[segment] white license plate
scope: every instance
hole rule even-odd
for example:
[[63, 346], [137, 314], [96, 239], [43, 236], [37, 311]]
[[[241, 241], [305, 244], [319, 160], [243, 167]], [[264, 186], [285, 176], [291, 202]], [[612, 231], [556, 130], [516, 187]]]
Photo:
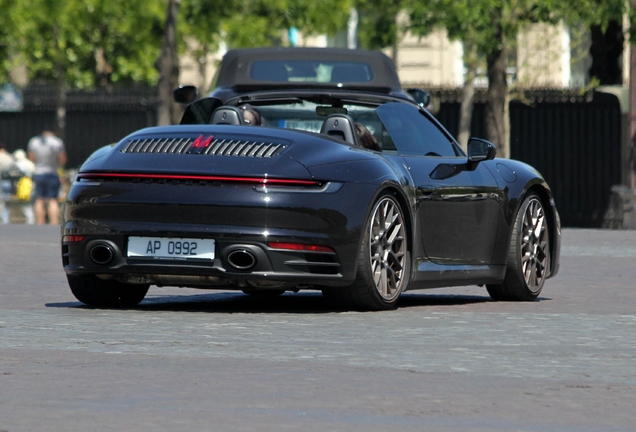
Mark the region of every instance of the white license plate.
[[175, 238], [151, 237], [129, 237], [127, 256], [131, 258], [175, 259], [199, 259], [214, 260], [215, 256], [215, 240], [209, 239]]
[[301, 120], [286, 119], [284, 122], [284, 128], [303, 130], [313, 132], [320, 132], [323, 122], [319, 120]]

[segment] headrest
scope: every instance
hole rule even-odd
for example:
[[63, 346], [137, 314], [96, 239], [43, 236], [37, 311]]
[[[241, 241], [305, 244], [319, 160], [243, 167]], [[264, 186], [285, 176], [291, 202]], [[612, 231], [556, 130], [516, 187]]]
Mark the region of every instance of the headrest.
[[350, 116], [343, 114], [332, 114], [325, 119], [321, 128], [320, 133], [330, 135], [350, 144], [357, 146], [358, 144], [356, 132], [354, 126], [354, 121]]
[[221, 106], [215, 110], [212, 116], [210, 123], [213, 124], [220, 124], [239, 125], [243, 125], [242, 115], [237, 107], [229, 106]]

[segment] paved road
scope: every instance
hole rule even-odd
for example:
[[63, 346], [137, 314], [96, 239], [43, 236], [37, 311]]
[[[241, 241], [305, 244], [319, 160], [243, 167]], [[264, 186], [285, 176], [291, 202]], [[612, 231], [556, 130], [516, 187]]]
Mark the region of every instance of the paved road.
[[67, 288], [61, 265], [56, 227], [0, 226], [0, 432], [8, 431], [131, 430], [334, 431], [636, 431], [636, 231], [565, 230], [561, 274], [548, 282], [538, 303], [498, 303], [490, 300], [484, 288], [466, 287], [406, 293], [397, 311], [377, 313], [334, 313], [317, 293], [287, 294], [277, 300], [261, 301], [236, 293], [153, 287], [145, 301], [135, 310], [96, 310], [78, 304]]

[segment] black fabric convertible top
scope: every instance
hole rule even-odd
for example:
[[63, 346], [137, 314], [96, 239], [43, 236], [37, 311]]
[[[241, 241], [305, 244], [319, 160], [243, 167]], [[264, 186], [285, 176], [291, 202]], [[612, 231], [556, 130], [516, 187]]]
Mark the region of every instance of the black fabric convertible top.
[[[380, 51], [369, 51], [334, 48], [292, 48], [274, 47], [272, 48], [257, 48], [230, 50], [224, 56], [216, 83], [216, 88], [232, 88], [236, 91], [270, 88], [324, 88], [328, 87], [353, 88], [386, 93], [394, 91], [401, 91], [401, 86], [392, 61]], [[322, 63], [343, 65], [340, 70], [348, 69], [354, 78], [335, 79], [333, 74], [331, 80], [326, 82], [317, 82], [301, 78], [297, 81], [286, 76], [282, 66]], [[281, 74], [276, 74], [277, 67], [281, 68]]]

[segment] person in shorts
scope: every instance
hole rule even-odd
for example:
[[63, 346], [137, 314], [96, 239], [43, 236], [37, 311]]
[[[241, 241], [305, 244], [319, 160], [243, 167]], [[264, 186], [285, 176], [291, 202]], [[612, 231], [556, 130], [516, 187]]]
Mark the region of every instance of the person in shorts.
[[58, 168], [64, 165], [67, 159], [63, 141], [57, 137], [51, 129], [46, 129], [39, 135], [32, 138], [29, 142], [27, 151], [29, 158], [35, 165], [33, 180], [35, 191], [35, 207], [34, 205], [36, 224], [43, 224], [47, 221], [47, 212], [49, 224], [59, 224], [59, 212], [58, 195], [61, 184], [58, 172]]

